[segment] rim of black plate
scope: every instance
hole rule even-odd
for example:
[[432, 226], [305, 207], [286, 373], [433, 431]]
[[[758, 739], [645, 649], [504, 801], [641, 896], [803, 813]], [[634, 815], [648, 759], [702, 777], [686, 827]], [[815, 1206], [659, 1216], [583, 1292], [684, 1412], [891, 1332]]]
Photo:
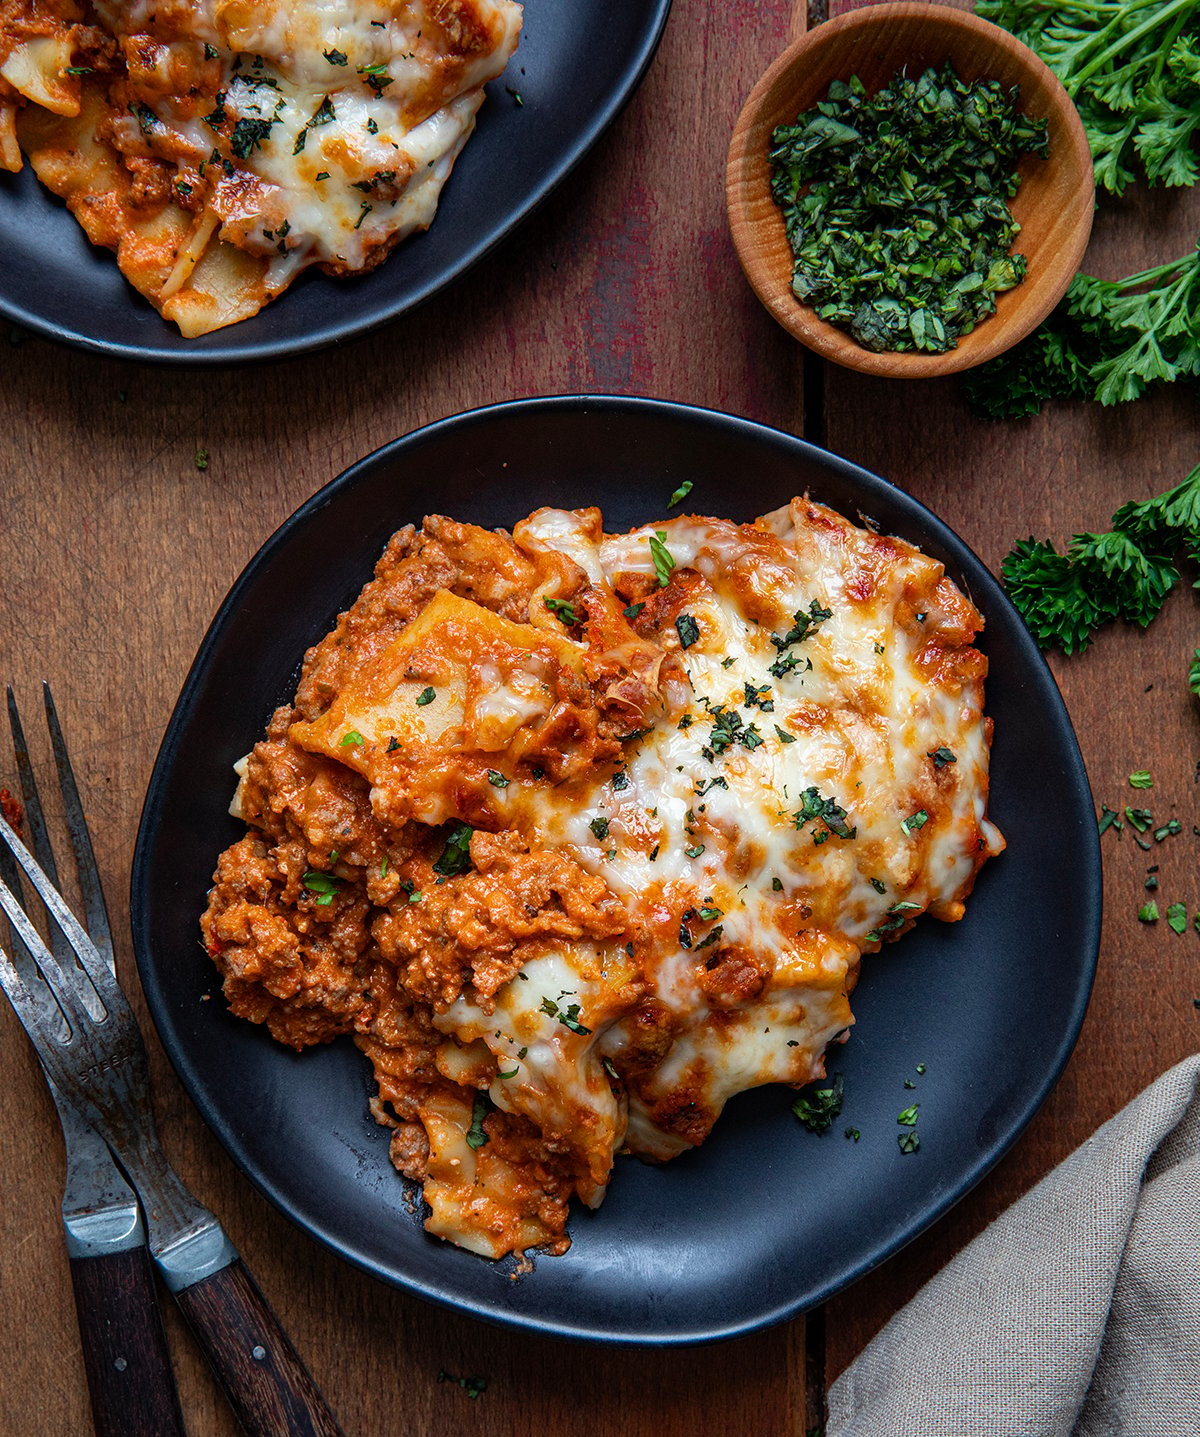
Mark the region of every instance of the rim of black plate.
[[987, 592], [972, 594], [994, 615], [1004, 609], [1037, 699], [1066, 742], [1065, 776], [1083, 811], [1095, 811], [1088, 778], [1067, 709], [1046, 661], [997, 580], [965, 541], [921, 502], [876, 474], [786, 431], [716, 410], [669, 400], [603, 395], [572, 394], [508, 401], [458, 413], [420, 427], [364, 456], [312, 495], [262, 545], [233, 584], [214, 617], [185, 680], [153, 768], [140, 821], [131, 874], [131, 923], [141, 982], [152, 1015], [174, 1069], [200, 1113], [247, 1179], [302, 1231], [362, 1271], [440, 1305], [499, 1326], [606, 1345], [687, 1346], [737, 1338], [808, 1311], [849, 1286], [914, 1240], [967, 1194], [1009, 1151], [1057, 1083], [1075, 1046], [1092, 992], [1100, 941], [1102, 882], [1099, 838], [1094, 824], [1085, 827], [1079, 865], [1089, 875], [1087, 912], [1078, 915], [1079, 951], [1086, 956], [1052, 1059], [1020, 1108], [1008, 1114], [1003, 1132], [925, 1207], [907, 1230], [868, 1246], [826, 1281], [754, 1317], [722, 1325], [702, 1317], [689, 1331], [664, 1330], [629, 1336], [579, 1320], [568, 1325], [527, 1313], [512, 1314], [497, 1306], [380, 1266], [367, 1253], [349, 1249], [243, 1157], [231, 1117], [215, 1108], [186, 1050], [176, 1041], [175, 1024], [156, 964], [147, 959], [152, 947], [145, 893], [168, 775], [173, 766], [181, 728], [210, 657], [259, 571], [290, 539], [293, 529], [307, 522], [372, 469], [448, 430], [485, 425], [497, 418], [531, 412], [650, 413], [736, 432], [801, 455], [910, 516], [960, 571]]
[[[325, 324], [293, 339], [284, 336], [258, 342], [242, 337], [245, 325], [253, 326], [256, 315], [218, 334], [231, 336], [196, 348], [137, 343], [102, 337], [46, 318], [34, 309], [0, 291], [0, 316], [38, 336], [110, 358], [195, 367], [227, 367], [303, 356], [370, 333], [418, 308], [450, 284], [460, 279], [536, 212], [551, 193], [575, 170], [636, 93], [658, 49], [673, 0], [645, 0], [647, 17], [639, 42], [632, 47], [615, 85], [559, 160], [546, 171], [521, 206], [484, 230], [457, 262], [389, 301], [384, 299], [370, 316]], [[130, 286], [130, 303], [138, 298]], [[286, 293], [269, 308], [286, 301]]]

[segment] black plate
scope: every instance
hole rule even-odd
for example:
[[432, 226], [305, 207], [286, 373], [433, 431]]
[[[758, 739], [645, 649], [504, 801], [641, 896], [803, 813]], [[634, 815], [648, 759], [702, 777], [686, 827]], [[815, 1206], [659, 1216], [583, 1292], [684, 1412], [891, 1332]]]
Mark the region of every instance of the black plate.
[[[1091, 797], [1076, 741], [1054, 681], [1022, 623], [981, 561], [934, 515], [885, 481], [793, 437], [734, 417], [658, 401], [569, 396], [485, 408], [431, 425], [374, 453], [315, 495], [267, 543], [230, 592], [202, 645], [168, 729], [149, 788], [134, 860], [132, 915], [141, 978], [161, 1037], [195, 1103], [246, 1175], [302, 1228], [374, 1275], [482, 1317], [578, 1338], [665, 1344], [725, 1338], [784, 1318], [823, 1299], [898, 1249], [970, 1189], [1015, 1139], [1055, 1082], [1076, 1039], [1092, 983], [1100, 926], [1100, 859]], [[886, 954], [867, 959], [854, 1003], [858, 1024], [833, 1066], [845, 1075], [846, 1108], [832, 1131], [818, 1139], [793, 1118], [787, 1088], [762, 1089], [734, 1098], [705, 1146], [659, 1169], [621, 1158], [601, 1210], [574, 1212], [567, 1256], [537, 1258], [535, 1272], [511, 1281], [511, 1260], [494, 1264], [425, 1236], [387, 1159], [388, 1134], [368, 1116], [369, 1064], [348, 1041], [298, 1056], [227, 1012], [196, 928], [217, 853], [243, 831], [227, 814], [234, 761], [256, 741], [273, 706], [291, 697], [301, 655], [355, 597], [391, 532], [433, 510], [488, 526], [509, 525], [539, 505], [600, 505], [610, 530], [662, 516], [667, 498], [685, 476], [696, 482], [687, 507], [744, 521], [806, 490], [852, 517], [862, 513], [941, 559], [987, 615], [988, 708], [995, 720], [992, 814], [1009, 840], [1008, 852], [985, 866], [962, 924], [924, 923]], [[901, 1154], [897, 1113], [919, 1101], [921, 1151]]]
[[[524, 0], [524, 21], [520, 45], [506, 73], [490, 85], [476, 128], [442, 194], [437, 217], [429, 232], [406, 239], [380, 268], [361, 278], [337, 279], [309, 270], [280, 298], [250, 320], [196, 339], [185, 339], [120, 275], [112, 252], [92, 246], [66, 207], [37, 181], [28, 163], [19, 175], [0, 174], [0, 314], [47, 337], [120, 357], [206, 365], [291, 356], [360, 334], [415, 307], [475, 263], [547, 195], [595, 143], [632, 94], [654, 54], [670, 8], [670, 0], [638, 0], [624, 4], [597, 4], [582, 0]], [[519, 107], [508, 87], [521, 95]]]

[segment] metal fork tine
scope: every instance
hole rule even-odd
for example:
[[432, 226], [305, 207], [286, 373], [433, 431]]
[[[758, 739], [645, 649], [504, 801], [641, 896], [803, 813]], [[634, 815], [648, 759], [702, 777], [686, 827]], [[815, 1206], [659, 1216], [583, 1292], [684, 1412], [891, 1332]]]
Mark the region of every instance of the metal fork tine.
[[[5, 884], [0, 883], [0, 904], [10, 921], [12, 935], [18, 941], [12, 944], [13, 957], [0, 948], [0, 953], [19, 985], [24, 1007], [19, 1006], [15, 996], [13, 1002], [43, 1061], [47, 1060], [46, 1048], [57, 1049], [69, 1039], [74, 1026], [50, 983], [45, 978], [45, 972], [62, 971]], [[29, 1017], [34, 1020], [38, 1028], [37, 1035], [30, 1030]], [[68, 1029], [65, 1034], [61, 1029], [62, 1018], [67, 1019]]]
[[86, 975], [72, 963], [62, 964], [43, 942], [42, 936], [29, 920], [29, 916], [7, 884], [0, 884], [0, 906], [43, 979], [47, 991], [55, 996], [59, 1007], [72, 1029], [75, 1025], [70, 1018], [71, 1002], [81, 1003], [90, 1021], [97, 1006], [95, 993], [86, 993]]
[[[60, 978], [79, 991], [86, 975], [110, 1014], [130, 1013], [127, 1002], [112, 973], [84, 930], [7, 821], [0, 814], [0, 836], [37, 891], [44, 905], [68, 942], [78, 963], [59, 964], [56, 957], [46, 954]], [[42, 964], [42, 953], [45, 947], [17, 899], [0, 883], [0, 904], [26, 944]], [[84, 998], [84, 1005], [91, 1013], [92, 1005]]]
[[[0, 929], [0, 937], [7, 928], [9, 953], [12, 961], [22, 976], [27, 985], [35, 981], [38, 976], [32, 953], [12, 923], [5, 923]], [[20, 872], [12, 855], [6, 848], [0, 845], [0, 881], [24, 908], [23, 890], [20, 878]], [[69, 1036], [70, 1027], [59, 1009], [63, 1027], [63, 1037]]]
[[[59, 876], [45, 821], [44, 812], [13, 690], [10, 684], [7, 688], [7, 710], [18, 774], [32, 850], [56, 890], [59, 886]], [[50, 940], [52, 950], [61, 965], [70, 961], [71, 947], [61, 932], [52, 926]]]
[[[87, 931], [112, 970], [114, 964], [112, 934], [98, 868], [74, 773], [65, 744], [49, 684], [43, 682], [43, 694], [46, 718], [64, 804], [64, 809], [84, 906]], [[48, 876], [53, 877], [51, 870], [46, 868]]]

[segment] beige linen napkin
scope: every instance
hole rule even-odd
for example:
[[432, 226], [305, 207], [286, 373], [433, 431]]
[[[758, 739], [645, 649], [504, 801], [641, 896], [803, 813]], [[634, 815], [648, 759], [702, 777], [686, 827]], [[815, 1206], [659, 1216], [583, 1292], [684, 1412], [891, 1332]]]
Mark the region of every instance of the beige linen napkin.
[[896, 1316], [830, 1388], [828, 1437], [1197, 1437], [1200, 1432], [1200, 1056], [1168, 1071], [970, 1244]]

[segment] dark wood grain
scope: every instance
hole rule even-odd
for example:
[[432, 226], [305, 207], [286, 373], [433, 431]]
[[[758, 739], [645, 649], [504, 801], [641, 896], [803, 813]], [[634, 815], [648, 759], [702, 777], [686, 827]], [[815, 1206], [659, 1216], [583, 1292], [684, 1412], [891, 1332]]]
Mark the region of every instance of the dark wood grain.
[[[1014, 1149], [981, 1186], [930, 1232], [830, 1305], [828, 1313], [828, 1374], [834, 1377], [889, 1317], [971, 1237], [1160, 1073], [1200, 1047], [1197, 933], [1173, 934], [1162, 921], [1150, 928], [1137, 920], [1149, 867], [1159, 867], [1159, 910], [1175, 900], [1200, 909], [1200, 810], [1200, 716], [1186, 685], [1188, 662], [1200, 638], [1195, 591], [1184, 587], [1147, 632], [1119, 625], [1102, 632], [1086, 656], [1051, 661], [1079, 737], [1096, 803], [1148, 805], [1160, 823], [1179, 817], [1184, 832], [1145, 853], [1110, 831], [1103, 844], [1105, 918], [1097, 981], [1079, 1043], [1061, 1082]], [[1075, 531], [1104, 531], [1120, 503], [1152, 496], [1180, 481], [1200, 458], [1200, 422], [1193, 390], [1178, 386], [1132, 404], [1108, 410], [1092, 404], [1056, 404], [1029, 421], [998, 423], [974, 418], [955, 379], [890, 384], [831, 367], [826, 371], [824, 421], [828, 446], [897, 482], [951, 524], [995, 571], [1018, 537], [1050, 537], [1061, 547]], [[1123, 201], [1102, 201], [1083, 268], [1108, 278], [1126, 274], [1188, 252], [1200, 227], [1200, 194], [1131, 190]], [[1128, 774], [1149, 768], [1156, 787], [1146, 794], [1129, 789]], [[854, 6], [835, 0], [835, 14]]]
[[247, 1437], [345, 1437], [329, 1407], [265, 1298], [242, 1262], [238, 1260], [176, 1294], [176, 1300]]
[[[10, 349], [0, 328], [0, 542], [5, 559], [0, 618], [0, 670], [31, 703], [43, 675], [52, 680], [93, 829], [118, 932], [118, 968], [148, 1035], [160, 1132], [173, 1164], [226, 1227], [350, 1437], [572, 1434], [585, 1422], [591, 1437], [716, 1437], [745, 1428], [748, 1411], [772, 1433], [803, 1432], [803, 1323], [722, 1347], [662, 1353], [586, 1347], [498, 1330], [417, 1301], [367, 1278], [297, 1233], [238, 1173], [190, 1106], [146, 1023], [121, 919], [139, 808], [159, 740], [192, 656], [219, 601], [257, 547], [315, 489], [372, 448], [421, 424], [468, 407], [536, 393], [638, 392], [731, 410], [799, 432], [803, 423], [800, 349], [766, 317], [738, 269], [724, 220], [724, 158], [734, 121], [755, 79], [789, 38], [789, 0], [676, 0], [661, 49], [641, 88], [604, 141], [525, 226], [475, 270], [406, 320], [332, 352], [260, 368], [192, 374], [103, 360], [31, 339]], [[0, 1204], [0, 1245], [6, 1253], [0, 1331], [7, 1364], [0, 1388], [0, 1432], [45, 1437], [88, 1431], [88, 1404], [57, 1210], [62, 1178], [53, 1110], [16, 1022], [0, 1011], [0, 1165], [22, 1200]], [[190, 1437], [236, 1437], [236, 1423], [177, 1312], [165, 1312]], [[488, 1379], [477, 1399], [438, 1373]], [[193, 463], [200, 446], [211, 456], [204, 472]]]
[[[644, 393], [722, 408], [803, 433], [803, 352], [763, 309], [743, 279], [724, 222], [723, 162], [733, 124], [750, 87], [795, 31], [788, 0], [676, 0], [662, 48], [642, 88], [606, 139], [524, 227], [474, 271], [401, 323], [329, 353], [261, 368], [191, 374], [101, 360], [33, 340], [0, 349], [0, 549], [0, 674], [31, 704], [42, 676], [54, 682], [119, 929], [141, 796], [170, 709], [210, 615], [245, 562], [288, 513], [355, 458], [419, 424], [477, 404], [542, 392]], [[805, 1437], [803, 1322], [719, 1347], [665, 1352], [591, 1348], [502, 1331], [427, 1305], [372, 1281], [301, 1236], [237, 1172], [192, 1109], [146, 1025], [126, 936], [119, 932], [119, 969], [149, 1036], [159, 1126], [173, 1164], [227, 1227], [350, 1437], [529, 1437], [719, 1437], [731, 1432]], [[1193, 770], [1200, 753], [1198, 719], [1180, 678], [1200, 633], [1194, 594], [1184, 591], [1147, 632], [1106, 632], [1090, 655], [1056, 666], [1098, 797], [1129, 802], [1128, 772], [1151, 768], [1155, 811], [1182, 818], [1185, 833], [1150, 857], [1106, 835], [1107, 912], [1099, 981], [1077, 1054], [1044, 1111], [997, 1170], [938, 1226], [827, 1309], [829, 1368], [836, 1372], [928, 1274], [1156, 1073], [1196, 1047], [1199, 939], [1137, 924], [1145, 866], [1161, 864], [1161, 895], [1200, 907]], [[954, 381], [887, 383], [829, 370], [815, 433], [937, 508], [994, 568], [1015, 537], [1104, 527], [1116, 502], [1161, 490], [1200, 458], [1200, 421], [1192, 397], [1171, 391], [1118, 412], [1058, 407], [1022, 425], [988, 425], [970, 419]], [[0, 1169], [3, 1173], [0, 1432], [46, 1437], [88, 1432], [88, 1402], [57, 1208], [63, 1179], [52, 1104], [14, 1019], [0, 1011]], [[1200, 227], [1196, 196], [1137, 197], [1101, 214], [1093, 254], [1113, 274], [1182, 252]], [[235, 1421], [177, 1313], [165, 1313], [190, 1437], [236, 1437]], [[488, 1380], [478, 1398], [438, 1373]], [[46, 793], [56, 791], [48, 754], [38, 755]]]
[[183, 1437], [184, 1428], [167, 1341], [158, 1308], [154, 1274], [146, 1247], [140, 1246], [122, 1252], [70, 1260], [70, 1271], [76, 1300], [81, 1341], [96, 1437]]

